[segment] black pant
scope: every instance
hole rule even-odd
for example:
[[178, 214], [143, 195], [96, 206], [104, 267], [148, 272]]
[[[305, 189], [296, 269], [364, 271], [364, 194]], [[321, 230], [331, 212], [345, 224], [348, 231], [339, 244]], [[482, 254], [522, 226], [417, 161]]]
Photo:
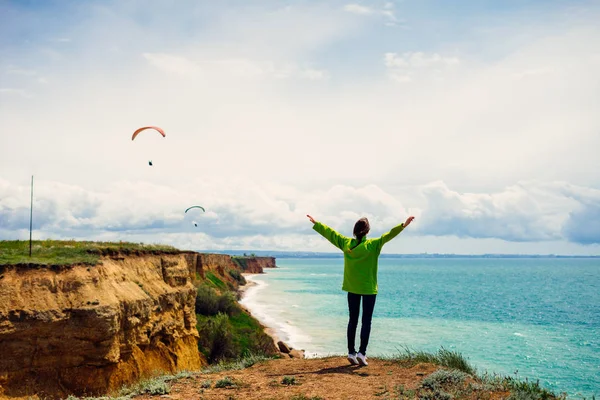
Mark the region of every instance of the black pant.
[[360, 343], [359, 352], [366, 356], [366, 349], [368, 345], [371, 327], [371, 322], [376, 299], [376, 295], [361, 295], [348, 292], [349, 323], [347, 329], [348, 351], [351, 354], [356, 353], [355, 348], [355, 339], [360, 309], [361, 296], [363, 300], [363, 309], [362, 322], [360, 336]]

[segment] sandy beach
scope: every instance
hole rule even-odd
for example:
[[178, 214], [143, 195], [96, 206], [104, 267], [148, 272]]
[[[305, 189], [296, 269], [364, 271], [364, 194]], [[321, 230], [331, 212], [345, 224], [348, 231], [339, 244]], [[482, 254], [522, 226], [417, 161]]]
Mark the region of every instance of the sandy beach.
[[[258, 286], [256, 282], [252, 281], [250, 277], [257, 274], [246, 273], [241, 274], [246, 280], [246, 284], [239, 286], [238, 291], [240, 295], [240, 298], [238, 302], [240, 306], [244, 308], [245, 310], [256, 318], [257, 318], [248, 307], [245, 306], [242, 302], [247, 293], [250, 288]], [[266, 334], [270, 336], [273, 340], [276, 346], [279, 341], [281, 340], [278, 336], [274, 328], [267, 325], [262, 321], [260, 320], [258, 321], [264, 326], [264, 330]]]

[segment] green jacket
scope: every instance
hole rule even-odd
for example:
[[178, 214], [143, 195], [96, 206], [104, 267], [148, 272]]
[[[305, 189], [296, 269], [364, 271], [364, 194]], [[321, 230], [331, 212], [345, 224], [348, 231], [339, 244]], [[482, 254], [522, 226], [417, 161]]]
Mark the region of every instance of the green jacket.
[[378, 258], [384, 244], [388, 242], [398, 235], [404, 228], [403, 224], [398, 225], [380, 237], [375, 239], [371, 239], [363, 238], [360, 244], [356, 247], [357, 241], [355, 238], [349, 238], [342, 235], [331, 228], [319, 222], [314, 224], [313, 229], [327, 239], [344, 253], [344, 276], [342, 290], [357, 294], [377, 294], [378, 290], [377, 278], [378, 266]]

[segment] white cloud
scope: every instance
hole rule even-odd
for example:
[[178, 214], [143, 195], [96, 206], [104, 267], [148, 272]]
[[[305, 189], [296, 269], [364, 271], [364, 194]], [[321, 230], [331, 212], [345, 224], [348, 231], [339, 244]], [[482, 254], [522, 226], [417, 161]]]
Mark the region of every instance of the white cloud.
[[443, 56], [437, 53], [411, 52], [407, 52], [400, 55], [393, 52], [384, 53], [384, 63], [388, 71], [388, 75], [397, 82], [406, 83], [418, 80], [438, 80], [449, 72], [455, 72], [451, 69], [460, 65], [460, 61], [458, 57], [450, 56]]
[[195, 63], [184, 57], [161, 53], [144, 53], [143, 57], [156, 67], [168, 73], [173, 73], [190, 77], [198, 76], [201, 72], [201, 68]]
[[0, 88], [0, 95], [16, 96], [27, 99], [34, 97], [32, 96], [34, 95], [27, 90], [18, 88]]
[[512, 74], [512, 76], [518, 79], [521, 79], [530, 77], [534, 77], [542, 75], [551, 74], [557, 72], [554, 68], [550, 67], [540, 67], [538, 68], [526, 69], [521, 71], [517, 71]]
[[[307, 241], [301, 248], [315, 250], [320, 243], [310, 240], [312, 233], [306, 217], [307, 213], [343, 232], [351, 232], [354, 221], [363, 216], [369, 217], [373, 228], [372, 235], [376, 236], [401, 222], [411, 213], [417, 217], [409, 235], [423, 235], [503, 240], [510, 242], [540, 242], [565, 240], [583, 244], [600, 244], [600, 231], [596, 228], [600, 223], [600, 190], [577, 187], [560, 183], [549, 184], [532, 182], [515, 185], [493, 194], [461, 193], [451, 190], [441, 181], [414, 188], [406, 188], [398, 195], [394, 195], [375, 185], [360, 187], [337, 185], [324, 190], [305, 191], [295, 187], [245, 181], [229, 182], [204, 179], [176, 187], [130, 182], [120, 182], [101, 192], [55, 182], [38, 182], [35, 189], [34, 228], [39, 233], [61, 237], [88, 238], [123, 237], [129, 235], [157, 241], [169, 234], [183, 248], [201, 235], [203, 241], [221, 248], [235, 244], [263, 243], [259, 249], [291, 249], [303, 238]], [[4, 238], [14, 237], [27, 231], [29, 214], [29, 188], [0, 180], [0, 234]], [[183, 211], [192, 204], [204, 205], [206, 213], [195, 209], [186, 215]]]
[[320, 80], [327, 79], [328, 77], [328, 72], [324, 70], [310, 68], [306, 68], [301, 70], [301, 74], [305, 77], [310, 80]]
[[292, 78], [305, 78], [311, 80], [319, 80], [326, 79], [328, 75], [327, 71], [313, 68], [301, 67], [293, 63], [283, 63], [279, 64], [272, 61], [259, 61], [246, 58], [225, 58], [205, 59], [194, 61], [183, 56], [159, 53], [158, 54], [148, 53], [143, 53], [144, 58], [157, 68], [168, 73], [173, 73], [181, 76], [193, 79], [202, 78], [208, 78], [212, 76], [225, 74], [232, 78], [240, 78], [244, 79], [263, 78], [285, 79]]
[[344, 11], [351, 13], [362, 15], [370, 15], [375, 13], [374, 9], [364, 6], [357, 4], [348, 4], [343, 7]]
[[389, 21], [385, 24], [392, 26], [396, 24], [397, 20], [394, 9], [393, 3], [387, 2], [383, 9], [379, 9], [365, 6], [358, 4], [346, 4], [343, 8], [343, 10], [349, 13], [366, 16], [382, 16]]
[[35, 70], [16, 68], [12, 67], [7, 69], [6, 68], [6, 73], [9, 74], [19, 75], [30, 76], [34, 76], [38, 74]]
[[[425, 186], [420, 190], [427, 202], [427, 211], [424, 215], [419, 229], [427, 234], [438, 235], [454, 235], [459, 237], [496, 238], [512, 241], [542, 241], [563, 239], [561, 228], [568, 220], [568, 210], [576, 209], [578, 203], [560, 194], [555, 186], [532, 183], [524, 183], [506, 188], [503, 192], [490, 194], [460, 193], [448, 189], [446, 185], [440, 182]], [[600, 236], [595, 239], [600, 241]]]
[[393, 68], [421, 68], [444, 67], [458, 65], [460, 62], [457, 57], [448, 57], [442, 56], [436, 53], [428, 54], [421, 52], [408, 52], [401, 55], [391, 52], [384, 54], [384, 59], [386, 67]]

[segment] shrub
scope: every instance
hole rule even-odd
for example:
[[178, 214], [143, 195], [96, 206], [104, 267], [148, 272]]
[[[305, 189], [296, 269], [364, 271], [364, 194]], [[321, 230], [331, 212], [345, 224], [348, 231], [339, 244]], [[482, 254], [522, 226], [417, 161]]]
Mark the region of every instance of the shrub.
[[284, 385], [293, 385], [297, 384], [295, 377], [286, 376], [282, 379], [281, 383]]
[[521, 380], [516, 377], [495, 375], [495, 374], [491, 376], [487, 373], [480, 377], [481, 383], [477, 384], [476, 387], [480, 387], [486, 390], [502, 390], [511, 392], [511, 395], [506, 399], [511, 400], [535, 400], [558, 399], [567, 399], [565, 394], [556, 395], [548, 390], [540, 386], [538, 381], [533, 382], [525, 378], [525, 380]]
[[212, 381], [210, 380], [206, 380], [201, 383], [201, 388], [210, 388], [212, 383]]
[[450, 394], [440, 390], [435, 390], [437, 391], [431, 392], [420, 393], [418, 399], [421, 400], [452, 400], [453, 397]]
[[196, 314], [211, 316], [216, 315], [219, 313], [224, 313], [230, 315], [237, 314], [240, 310], [237, 304], [235, 294], [231, 292], [227, 292], [220, 294], [214, 289], [206, 285], [200, 285], [197, 289], [195, 308]]
[[142, 393], [147, 393], [151, 395], [162, 395], [170, 393], [170, 387], [164, 380], [159, 379], [149, 381], [147, 385], [143, 389]]
[[226, 376], [226, 377], [223, 378], [217, 381], [215, 385], [215, 388], [220, 388], [233, 387], [237, 386], [231, 377]]
[[427, 388], [433, 390], [439, 389], [449, 385], [456, 385], [460, 384], [465, 381], [468, 375], [461, 371], [457, 370], [445, 370], [441, 369], [434, 372], [428, 376], [423, 380], [421, 384], [423, 388]]
[[225, 292], [219, 297], [217, 302], [218, 312], [227, 314], [228, 315], [232, 315], [236, 314], [240, 312], [240, 310], [237, 304], [237, 300], [234, 293], [230, 292]]
[[222, 360], [235, 357], [238, 351], [233, 340], [231, 329], [227, 315], [220, 313], [214, 317], [206, 319], [198, 328], [200, 336], [199, 345], [204, 349], [203, 353], [207, 356], [209, 362], [212, 363]]
[[242, 270], [242, 271], [246, 271], [248, 269], [247, 264], [247, 259], [242, 257], [231, 257], [232, 261], [238, 265]]
[[212, 288], [205, 285], [201, 285], [197, 288], [197, 292], [195, 306], [195, 310], [196, 314], [207, 315], [216, 315], [219, 310], [219, 296], [217, 292]]
[[523, 381], [509, 378], [506, 381], [508, 386], [512, 392], [507, 400], [548, 400], [557, 398], [553, 394], [539, 385], [539, 381], [533, 382], [527, 380]]
[[232, 269], [228, 271], [229, 275], [240, 285], [244, 285], [246, 284], [246, 280], [242, 274], [241, 275], [240, 271], [233, 269]]
[[414, 390], [410, 390], [405, 388], [404, 385], [397, 385], [394, 390], [394, 391], [398, 396], [398, 400], [409, 399], [413, 399], [415, 396], [415, 392]]

